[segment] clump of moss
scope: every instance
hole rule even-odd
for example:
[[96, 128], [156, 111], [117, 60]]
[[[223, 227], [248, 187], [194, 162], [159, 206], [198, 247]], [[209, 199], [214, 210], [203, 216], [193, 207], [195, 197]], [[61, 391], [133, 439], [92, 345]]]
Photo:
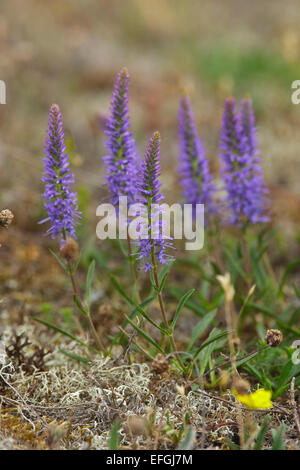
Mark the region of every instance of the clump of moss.
[[[176, 449], [181, 441], [188, 427], [194, 430], [193, 448], [216, 448], [227, 449], [227, 438], [236, 443], [238, 439], [236, 416], [236, 405], [233, 397], [229, 392], [222, 397], [206, 392], [191, 389], [188, 383], [184, 381], [170, 363], [158, 368], [146, 363], [127, 364], [123, 358], [116, 362], [98, 355], [88, 364], [75, 361], [61, 353], [61, 349], [70, 350], [73, 354], [83, 355], [82, 347], [73, 341], [66, 342], [53, 336], [50, 353], [45, 357], [44, 368], [34, 367], [28, 372], [22, 363], [16, 363], [13, 356], [8, 355], [0, 361], [0, 391], [2, 406], [0, 413], [1, 428], [0, 437], [0, 448], [32, 449], [108, 449], [110, 432], [114, 422], [119, 421], [119, 444], [121, 449]], [[37, 332], [29, 325], [24, 325], [14, 333], [10, 327], [2, 333], [2, 341], [6, 347], [18, 337], [22, 338], [21, 346], [29, 342], [39, 346], [36, 336], [43, 342], [43, 330]], [[273, 425], [278, 427], [278, 420], [285, 424], [290, 436], [290, 447], [296, 446], [293, 439], [295, 434], [292, 416], [281, 415], [279, 411], [270, 410]], [[250, 424], [251, 432], [256, 432], [265, 414], [245, 411], [245, 422]]]

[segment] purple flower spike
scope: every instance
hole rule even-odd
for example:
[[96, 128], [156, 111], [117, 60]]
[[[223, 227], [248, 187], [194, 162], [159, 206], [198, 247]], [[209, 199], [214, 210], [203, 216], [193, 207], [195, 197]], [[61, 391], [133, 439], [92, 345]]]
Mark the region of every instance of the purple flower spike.
[[251, 101], [248, 98], [242, 101], [239, 113], [237, 113], [235, 100], [232, 98], [228, 98], [225, 103], [221, 132], [220, 151], [220, 156], [223, 162], [222, 176], [227, 192], [227, 202], [231, 215], [231, 223], [238, 225], [244, 225], [248, 223], [254, 224], [267, 222], [270, 219], [266, 213], [266, 205], [265, 196], [268, 192], [263, 178], [263, 174], [261, 166], [261, 160], [258, 156], [255, 122]]
[[251, 157], [252, 156], [258, 155], [258, 147], [256, 135], [256, 130], [254, 113], [252, 104], [251, 99], [245, 98], [241, 101], [240, 110], [238, 116], [239, 123], [241, 130], [245, 137], [245, 142], [247, 146], [247, 151]]
[[180, 151], [180, 162], [179, 171], [182, 176], [181, 183], [186, 202], [192, 204], [204, 204], [207, 211], [211, 214], [215, 213], [215, 207], [212, 201], [212, 197], [215, 187], [212, 183], [212, 176], [209, 169], [209, 163], [205, 156], [205, 152], [201, 140], [198, 135], [192, 106], [188, 96], [185, 93], [180, 100], [178, 116], [178, 124]]
[[137, 173], [137, 159], [135, 143], [133, 137], [133, 132], [130, 132], [130, 123], [128, 103], [129, 95], [128, 91], [129, 87], [129, 76], [127, 68], [123, 68], [118, 75], [115, 83], [111, 101], [110, 114], [106, 121], [106, 127], [105, 132], [107, 136], [106, 144], [109, 154], [103, 158], [106, 169], [106, 177], [109, 187], [111, 203], [117, 208], [120, 196], [127, 196], [129, 205], [135, 202]]
[[48, 127], [45, 143], [45, 157], [43, 157], [44, 169], [42, 180], [45, 184], [44, 197], [44, 205], [48, 214], [48, 218], [40, 222], [50, 221], [51, 225], [47, 232], [52, 238], [61, 237], [61, 245], [64, 245], [66, 237], [71, 237], [76, 238], [75, 228], [76, 219], [80, 217], [77, 204], [77, 194], [70, 191], [70, 186], [74, 181], [74, 176], [70, 169], [68, 154], [66, 151], [62, 117], [58, 104], [53, 104], [50, 109]]
[[[148, 222], [148, 226], [146, 234], [147, 238], [145, 237], [140, 239], [140, 252], [139, 259], [145, 260], [145, 271], [151, 270], [153, 266], [153, 262], [157, 261], [161, 264], [166, 264], [170, 257], [166, 252], [167, 247], [172, 248], [172, 241], [162, 237], [162, 223], [158, 218], [161, 213], [160, 209], [154, 209], [152, 205], [158, 204], [164, 198], [160, 190], [162, 184], [159, 182], [160, 170], [160, 136], [159, 132], [155, 132], [151, 138], [147, 147], [144, 161], [142, 167], [142, 175], [141, 180], [138, 185], [140, 195], [139, 202], [144, 206]], [[151, 220], [152, 222], [152, 230], [151, 229]]]

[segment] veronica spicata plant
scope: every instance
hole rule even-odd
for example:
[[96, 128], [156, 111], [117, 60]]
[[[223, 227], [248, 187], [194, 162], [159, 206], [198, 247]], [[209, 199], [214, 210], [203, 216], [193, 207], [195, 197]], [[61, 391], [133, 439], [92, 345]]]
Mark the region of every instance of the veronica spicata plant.
[[146, 228], [143, 226], [143, 233], [140, 239], [140, 250], [139, 259], [143, 260], [145, 264], [145, 271], [151, 271], [151, 275], [159, 303], [164, 326], [164, 331], [159, 327], [163, 334], [168, 336], [171, 347], [177, 358], [179, 364], [184, 370], [184, 366], [177, 351], [173, 335], [175, 325], [170, 327], [162, 295], [162, 286], [159, 278], [157, 264], [164, 265], [173, 258], [167, 252], [169, 248], [173, 248], [172, 239], [164, 237], [163, 223], [160, 217], [163, 211], [159, 206], [160, 201], [164, 198], [161, 189], [161, 184], [159, 181], [160, 171], [160, 134], [157, 130], [153, 135], [150, 140], [147, 147], [144, 161], [142, 167], [142, 176], [138, 185], [139, 193], [139, 202], [145, 210], [142, 215], [147, 218]]
[[204, 204], [209, 214], [215, 213], [215, 207], [213, 203], [212, 198], [215, 187], [212, 183], [212, 176], [209, 169], [209, 163], [205, 156], [205, 151], [197, 131], [194, 115], [190, 99], [187, 94], [183, 94], [180, 99], [178, 115], [178, 127], [180, 150], [180, 162], [179, 171], [181, 175], [181, 183], [186, 202], [192, 204]]
[[133, 132], [130, 131], [130, 122], [128, 102], [129, 98], [129, 74], [127, 68], [123, 68], [118, 75], [115, 83], [111, 101], [110, 114], [106, 121], [106, 125], [105, 132], [107, 137], [106, 146], [109, 153], [104, 158], [104, 162], [106, 170], [106, 177], [109, 189], [111, 203], [117, 208], [120, 196], [127, 196], [129, 204], [135, 203], [137, 171], [137, 157], [135, 143], [133, 136]]
[[[131, 126], [130, 121], [128, 101], [129, 101], [129, 73], [125, 66], [119, 73], [115, 82], [111, 100], [110, 111], [109, 117], [106, 119], [105, 128], [107, 139], [105, 143], [109, 154], [103, 157], [104, 164], [106, 171], [106, 178], [111, 202], [118, 212], [119, 206], [119, 196], [127, 196], [127, 203], [130, 205], [136, 202], [137, 185], [139, 161], [137, 155], [136, 146], [132, 131], [129, 130]], [[135, 259], [129, 234], [127, 234], [128, 256], [133, 284], [136, 297], [139, 299], [137, 284], [137, 276], [134, 264]]]
[[225, 103], [224, 111], [221, 130], [220, 149], [220, 156], [223, 163], [222, 176], [227, 192], [226, 202], [227, 202], [231, 217], [231, 222], [237, 225], [244, 226], [248, 224], [263, 223], [268, 221], [268, 216], [266, 213], [266, 205], [265, 196], [268, 192], [263, 177], [260, 158], [258, 152], [256, 137], [256, 130], [254, 117], [251, 100], [247, 99], [242, 101], [239, 113], [236, 108], [236, 101], [232, 98], [228, 98]]
[[159, 132], [155, 132], [151, 138], [147, 147], [144, 161], [142, 167], [142, 176], [138, 185], [139, 191], [139, 202], [143, 205], [146, 210], [147, 223], [147, 227], [140, 240], [140, 251], [139, 258], [145, 261], [145, 272], [156, 267], [157, 262], [161, 264], [166, 264], [170, 257], [167, 253], [167, 248], [172, 246], [172, 240], [163, 238], [163, 227], [160, 218], [160, 209], [154, 207], [163, 199], [163, 195], [160, 189], [162, 184], [159, 182], [160, 170], [160, 136]]
[[49, 216], [40, 223], [50, 221], [51, 225], [47, 232], [53, 238], [60, 237], [62, 246], [66, 241], [67, 237], [76, 238], [75, 225], [80, 216], [77, 203], [77, 194], [71, 191], [70, 185], [74, 182], [74, 176], [70, 169], [69, 157], [66, 151], [62, 115], [58, 104], [53, 104], [50, 109], [48, 127], [45, 145], [45, 155], [43, 159], [44, 167], [44, 172], [42, 176], [42, 180], [45, 184], [44, 197], [44, 205]]
[[[76, 283], [75, 276], [76, 267], [77, 267], [76, 259], [78, 255], [78, 246], [74, 239], [76, 237], [75, 226], [77, 219], [81, 217], [77, 203], [77, 194], [71, 191], [70, 186], [74, 181], [74, 176], [70, 169], [70, 163], [66, 149], [62, 115], [58, 104], [53, 104], [50, 109], [48, 126], [45, 149], [45, 156], [43, 159], [45, 169], [41, 179], [45, 184], [44, 198], [45, 202], [45, 207], [48, 213], [48, 218], [41, 222], [50, 221], [51, 226], [48, 232], [53, 238], [60, 237], [61, 244], [61, 248], [60, 252], [66, 263], [59, 258], [53, 253], [55, 257], [66, 272], [70, 278], [74, 295], [74, 300], [80, 311], [88, 319], [94, 339], [99, 349], [104, 349], [101, 341], [98, 336], [91, 318], [89, 300], [89, 293], [95, 262], [92, 260], [87, 278], [87, 290], [85, 303], [80, 300], [79, 290]], [[57, 329], [52, 324], [45, 323], [52, 328]], [[60, 332], [66, 333], [61, 328]]]

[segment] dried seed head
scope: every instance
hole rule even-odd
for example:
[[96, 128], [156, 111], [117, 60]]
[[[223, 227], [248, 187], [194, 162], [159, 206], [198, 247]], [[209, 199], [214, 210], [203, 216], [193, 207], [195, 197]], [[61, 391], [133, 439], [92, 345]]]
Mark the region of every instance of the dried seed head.
[[66, 243], [60, 248], [60, 252], [63, 257], [67, 260], [70, 260], [68, 261], [74, 260], [78, 257], [78, 253], [79, 249], [77, 242], [71, 237], [69, 237], [68, 239], [67, 237]]
[[104, 304], [100, 306], [98, 312], [99, 310], [99, 315], [107, 315], [111, 314], [111, 305], [105, 304]]
[[152, 371], [157, 374], [160, 374], [167, 371], [169, 367], [169, 363], [168, 359], [166, 359], [164, 355], [160, 353], [158, 353], [154, 360], [152, 364]]
[[141, 435], [146, 436], [147, 434], [147, 426], [146, 419], [140, 416], [136, 415], [133, 415], [128, 417], [127, 422], [127, 427], [129, 431], [133, 436], [137, 436]]
[[281, 331], [277, 329], [268, 329], [267, 332], [265, 339], [268, 345], [272, 347], [276, 347], [280, 345], [283, 339], [283, 335]]
[[111, 354], [114, 359], [116, 359], [120, 358], [123, 352], [123, 347], [120, 345], [114, 345], [111, 349]]
[[226, 275], [217, 275], [216, 277], [219, 282], [220, 283], [223, 290], [224, 290], [226, 303], [228, 303], [232, 301], [234, 297], [235, 293], [235, 291], [234, 287], [231, 282], [230, 274], [228, 272], [224, 274]]
[[238, 378], [234, 380], [232, 388], [236, 390], [236, 392], [240, 395], [245, 395], [249, 392], [250, 388], [250, 384], [247, 380], [240, 378]]
[[175, 386], [177, 392], [182, 396], [186, 395], [185, 394], [185, 387], [182, 385], [180, 385], [176, 384], [176, 388]]
[[50, 449], [55, 449], [60, 446], [59, 445], [60, 440], [66, 435], [67, 429], [67, 422], [59, 423], [55, 420], [51, 422], [50, 422], [47, 429], [47, 443]]
[[219, 380], [218, 384], [222, 389], [226, 389], [229, 383], [230, 379], [230, 375], [229, 371], [224, 371], [220, 373]]
[[251, 297], [254, 292], [256, 288], [256, 287], [255, 283], [250, 289], [248, 293], [248, 298]]
[[2, 227], [7, 228], [11, 223], [14, 218], [14, 214], [8, 209], [5, 209], [0, 212], [0, 227]]

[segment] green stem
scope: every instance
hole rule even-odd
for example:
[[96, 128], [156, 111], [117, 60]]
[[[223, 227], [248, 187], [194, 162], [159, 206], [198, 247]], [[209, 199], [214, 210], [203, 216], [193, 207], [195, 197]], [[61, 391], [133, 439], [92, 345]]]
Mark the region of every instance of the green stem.
[[247, 239], [247, 233], [248, 223], [247, 223], [243, 226], [242, 231], [242, 242], [243, 248], [244, 266], [247, 278], [247, 282], [249, 288], [250, 287], [251, 269], [251, 265], [250, 261], [249, 254]]
[[173, 335], [173, 331], [170, 332], [169, 325], [165, 308], [162, 295], [159, 288], [159, 282], [157, 270], [157, 266], [156, 264], [154, 250], [152, 246], [151, 251], [153, 274], [154, 280], [157, 292], [158, 299], [163, 320], [165, 328], [169, 333], [169, 339], [174, 352], [179, 363], [183, 370], [185, 370], [185, 367], [177, 351], [177, 350]]
[[105, 350], [104, 346], [101, 341], [98, 335], [92, 319], [91, 316], [89, 309], [86, 309], [81, 300], [80, 296], [75, 279], [75, 278], [72, 271], [72, 267], [70, 261], [68, 260], [67, 262], [69, 274], [73, 290], [73, 291], [77, 298], [81, 308], [86, 314], [88, 319], [92, 334], [95, 342], [100, 350], [104, 352]]
[[128, 253], [128, 257], [130, 266], [131, 276], [133, 283], [133, 292], [135, 300], [140, 304], [141, 302], [137, 282], [137, 276], [134, 262], [134, 258], [132, 252], [132, 241], [128, 232], [128, 227], [127, 230], [127, 235]]
[[[105, 352], [105, 349], [98, 335], [92, 320], [91, 315], [89, 309], [86, 309], [82, 302], [73, 272], [71, 263], [69, 259], [67, 260], [68, 272], [70, 278], [73, 290], [73, 292], [76, 296], [80, 305], [81, 309], [86, 313], [94, 340], [97, 345], [97, 346], [101, 351]], [[64, 231], [63, 236], [66, 241], [66, 235]]]

